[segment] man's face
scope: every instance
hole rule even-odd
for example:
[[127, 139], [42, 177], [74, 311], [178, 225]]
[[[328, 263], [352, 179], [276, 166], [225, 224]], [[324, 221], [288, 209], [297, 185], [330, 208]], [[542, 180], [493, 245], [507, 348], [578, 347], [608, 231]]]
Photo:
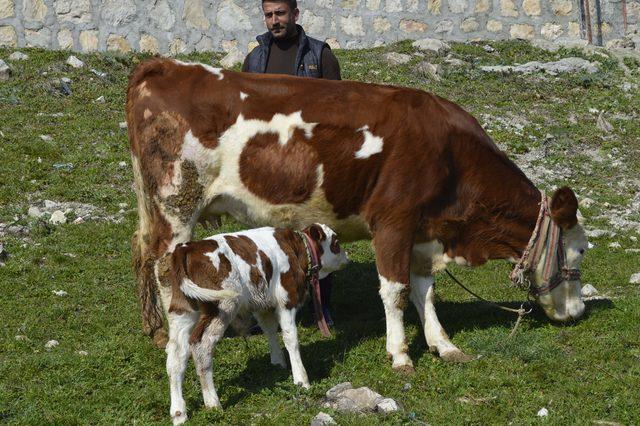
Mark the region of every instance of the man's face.
[[279, 39], [285, 39], [296, 33], [296, 27], [295, 25], [299, 15], [299, 11], [297, 8], [292, 11], [287, 3], [275, 1], [267, 1], [262, 4], [265, 22], [268, 30], [269, 30], [274, 38]]

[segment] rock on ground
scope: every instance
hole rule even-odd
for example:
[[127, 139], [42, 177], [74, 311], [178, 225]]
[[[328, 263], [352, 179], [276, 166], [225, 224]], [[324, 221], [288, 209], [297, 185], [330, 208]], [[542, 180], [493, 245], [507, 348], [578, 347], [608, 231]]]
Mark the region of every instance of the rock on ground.
[[59, 342], [56, 340], [49, 340], [45, 345], [45, 349], [47, 349], [49, 350], [59, 345]]
[[400, 410], [400, 408], [397, 402], [390, 398], [386, 398], [367, 387], [362, 387], [354, 389], [350, 383], [346, 382], [335, 386], [327, 391], [324, 406], [341, 412], [362, 413], [378, 412], [383, 413], [387, 413]]
[[11, 74], [11, 70], [7, 64], [1, 59], [0, 60], [0, 81], [6, 81], [10, 78]]
[[587, 284], [582, 287], [581, 292], [582, 297], [592, 297], [598, 295], [598, 293], [597, 289], [590, 284]]
[[411, 59], [411, 55], [403, 54], [395, 52], [390, 52], [385, 54], [384, 53], [383, 57], [386, 63], [390, 65], [399, 65], [408, 63]]
[[558, 61], [543, 63], [536, 61], [529, 62], [521, 65], [515, 66], [508, 65], [506, 66], [485, 66], [479, 67], [486, 72], [500, 72], [509, 73], [511, 72], [527, 74], [543, 71], [551, 75], [556, 75], [560, 73], [572, 73], [584, 71], [591, 74], [598, 72], [600, 64], [597, 62], [590, 62], [585, 59], [574, 57], [564, 58]]
[[322, 426], [336, 424], [335, 420], [329, 415], [323, 412], [320, 412], [312, 419], [311, 426]]
[[411, 44], [413, 47], [426, 52], [433, 52], [438, 54], [448, 52], [450, 49], [450, 45], [438, 39], [426, 38], [424, 39], [417, 40]]
[[640, 284], [640, 272], [638, 273], [636, 273], [631, 276], [629, 283], [634, 284]]
[[55, 225], [61, 224], [65, 224], [67, 221], [67, 219], [64, 213], [60, 210], [57, 210], [53, 212], [49, 221], [51, 223]]
[[74, 55], [70, 55], [72, 56], [69, 56], [66, 62], [69, 65], [74, 68], [81, 68], [84, 66], [84, 62], [83, 62], [75, 56]]
[[16, 61], [25, 60], [29, 59], [29, 56], [21, 52], [17, 51], [13, 53], [7, 58], [11, 61]]

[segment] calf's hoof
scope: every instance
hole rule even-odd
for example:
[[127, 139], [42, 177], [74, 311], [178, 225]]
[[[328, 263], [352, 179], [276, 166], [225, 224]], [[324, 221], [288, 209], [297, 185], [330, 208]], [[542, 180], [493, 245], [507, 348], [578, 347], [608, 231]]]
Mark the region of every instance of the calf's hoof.
[[157, 330], [156, 330], [153, 336], [153, 341], [156, 347], [161, 349], [165, 349], [169, 339], [168, 336], [167, 332], [163, 329], [159, 329]]
[[456, 349], [441, 353], [440, 356], [441, 359], [446, 362], [459, 363], [465, 363], [473, 361], [477, 359], [477, 357], [465, 354], [461, 351]]
[[186, 422], [188, 417], [187, 416], [186, 412], [178, 411], [176, 411], [172, 416], [172, 421], [174, 426], [179, 425], [180, 425]]

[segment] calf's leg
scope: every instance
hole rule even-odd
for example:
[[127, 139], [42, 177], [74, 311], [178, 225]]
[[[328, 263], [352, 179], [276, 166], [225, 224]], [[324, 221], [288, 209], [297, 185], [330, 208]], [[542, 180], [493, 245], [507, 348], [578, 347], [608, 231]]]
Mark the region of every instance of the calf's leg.
[[295, 321], [296, 309], [288, 309], [280, 307], [282, 308], [278, 308], [278, 315], [284, 343], [289, 355], [294, 383], [301, 386], [307, 390], [310, 386], [307, 374], [301, 359], [297, 329]]
[[285, 369], [287, 366], [282, 349], [280, 346], [278, 335], [278, 320], [274, 310], [267, 310], [265, 311], [257, 312], [255, 315], [258, 324], [268, 339], [270, 351], [271, 364], [281, 366]]

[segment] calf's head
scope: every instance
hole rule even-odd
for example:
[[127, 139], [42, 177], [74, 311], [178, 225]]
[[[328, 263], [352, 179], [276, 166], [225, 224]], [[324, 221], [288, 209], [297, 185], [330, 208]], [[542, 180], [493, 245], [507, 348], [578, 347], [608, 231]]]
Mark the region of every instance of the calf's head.
[[303, 231], [312, 239], [316, 246], [320, 263], [319, 276], [320, 279], [324, 278], [331, 273], [344, 268], [349, 261], [346, 253], [340, 246], [336, 233], [330, 228], [323, 224], [312, 224]]
[[532, 283], [535, 288], [545, 287], [546, 283], [544, 277], [549, 276], [556, 277], [558, 284], [554, 286], [548, 291], [541, 292], [535, 296], [549, 318], [556, 321], [565, 322], [580, 318], [584, 314], [585, 305], [581, 298], [581, 284], [579, 268], [588, 244], [584, 229], [578, 222], [577, 216], [578, 202], [575, 195], [569, 187], [563, 187], [555, 192], [551, 200], [549, 207], [551, 219], [562, 231], [562, 236], [557, 248], [560, 262], [555, 259], [547, 259], [550, 250], [545, 250], [531, 277]]

